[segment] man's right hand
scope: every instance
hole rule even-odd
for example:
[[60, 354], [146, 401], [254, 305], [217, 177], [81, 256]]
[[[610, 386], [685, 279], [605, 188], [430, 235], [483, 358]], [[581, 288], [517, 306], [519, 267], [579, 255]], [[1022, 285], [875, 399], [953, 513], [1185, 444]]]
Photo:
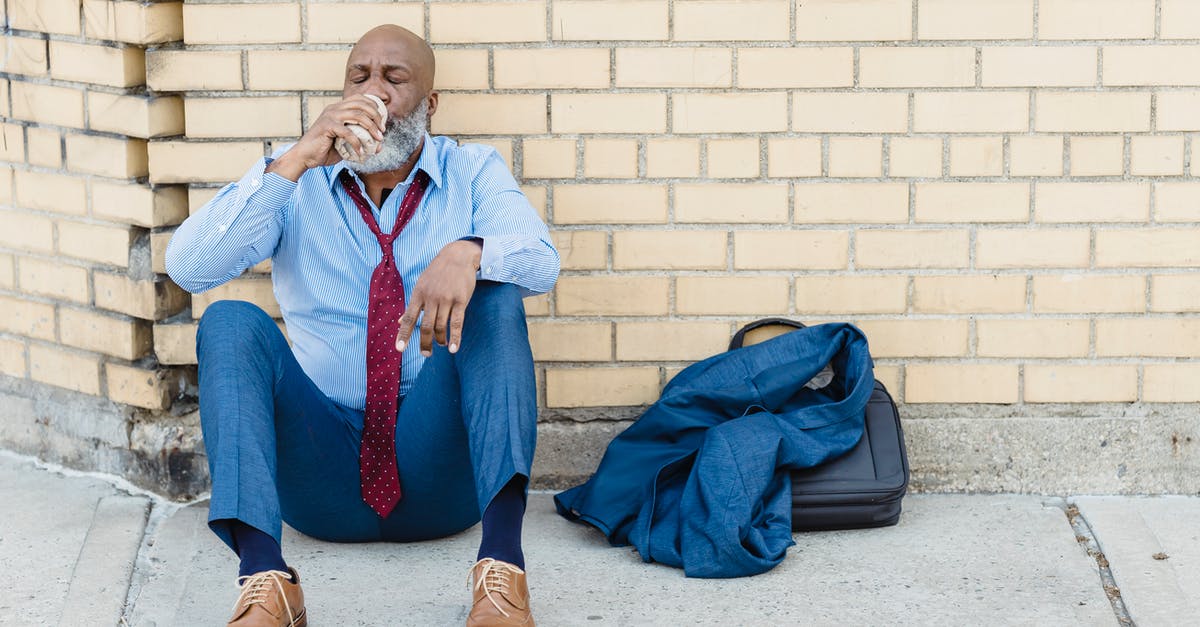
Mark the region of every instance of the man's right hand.
[[380, 117], [376, 104], [364, 95], [355, 95], [327, 106], [295, 145], [269, 165], [265, 171], [276, 173], [292, 181], [297, 181], [304, 172], [311, 168], [330, 165], [341, 161], [341, 157], [334, 148], [335, 139], [342, 138], [353, 151], [364, 152], [363, 144], [356, 135], [347, 128], [346, 124], [356, 124], [367, 130], [377, 141], [382, 142], [384, 121]]

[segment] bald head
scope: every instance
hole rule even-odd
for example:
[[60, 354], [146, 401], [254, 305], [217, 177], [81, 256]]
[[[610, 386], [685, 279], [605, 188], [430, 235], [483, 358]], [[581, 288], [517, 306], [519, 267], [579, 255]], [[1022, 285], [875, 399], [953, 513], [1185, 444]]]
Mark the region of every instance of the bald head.
[[350, 52], [347, 62], [346, 82], [344, 91], [348, 91], [356, 70], [372, 70], [377, 69], [385, 71], [394, 68], [400, 69], [407, 75], [407, 79], [413, 81], [422, 92], [427, 93], [433, 90], [435, 70], [435, 59], [432, 49], [421, 37], [402, 27], [391, 24], [384, 24], [371, 29], [358, 40]]

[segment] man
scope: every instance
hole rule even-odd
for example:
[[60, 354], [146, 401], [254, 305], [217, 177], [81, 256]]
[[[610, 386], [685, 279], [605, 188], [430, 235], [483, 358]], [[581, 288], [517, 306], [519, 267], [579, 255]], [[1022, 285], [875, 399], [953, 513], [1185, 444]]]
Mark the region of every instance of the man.
[[[293, 347], [263, 310], [242, 301], [219, 301], [205, 309], [197, 336], [201, 417], [212, 480], [209, 527], [240, 556], [240, 593], [230, 625], [305, 625], [307, 617], [297, 572], [284, 561], [280, 546], [281, 520], [307, 535], [331, 541], [414, 541], [454, 534], [482, 520], [482, 541], [472, 573], [473, 602], [467, 625], [532, 625], [520, 535], [535, 437], [536, 403], [534, 376], [521, 296], [550, 291], [559, 273], [559, 259], [544, 226], [494, 149], [429, 136], [425, 130], [438, 105], [432, 50], [418, 35], [387, 24], [367, 32], [349, 53], [342, 100], [327, 107], [296, 144], [257, 164], [179, 227], [167, 249], [167, 272], [183, 288], [196, 293], [216, 287], [270, 256], [273, 261], [273, 286]], [[379, 145], [372, 155], [348, 125], [361, 126]], [[334, 147], [339, 138], [360, 161], [342, 161]], [[384, 102], [388, 116], [385, 122], [369, 94]]]

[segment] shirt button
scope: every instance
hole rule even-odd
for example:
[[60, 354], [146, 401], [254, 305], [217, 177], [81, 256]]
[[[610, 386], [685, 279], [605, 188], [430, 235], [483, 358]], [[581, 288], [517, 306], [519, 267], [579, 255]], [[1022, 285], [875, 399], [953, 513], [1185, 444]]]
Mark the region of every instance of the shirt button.
[[256, 187], [260, 185], [261, 180], [257, 178], [253, 178], [251, 182], [252, 187]]
[[493, 268], [494, 267], [490, 266], [486, 268], [486, 272], [489, 274], [491, 274], [493, 272]]

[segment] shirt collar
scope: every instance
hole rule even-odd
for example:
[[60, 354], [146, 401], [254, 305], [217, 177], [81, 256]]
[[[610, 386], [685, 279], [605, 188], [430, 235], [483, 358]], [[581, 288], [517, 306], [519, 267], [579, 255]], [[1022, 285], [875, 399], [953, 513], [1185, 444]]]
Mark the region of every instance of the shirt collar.
[[[442, 169], [432, 137], [426, 132], [420, 155], [417, 162], [405, 181], [405, 185], [411, 184], [417, 170], [423, 170], [429, 175], [431, 184], [441, 187], [442, 181]], [[347, 170], [357, 178], [357, 174], [347, 166], [347, 162], [343, 160], [329, 167], [328, 174], [328, 180], [331, 187], [337, 184], [342, 171]]]

